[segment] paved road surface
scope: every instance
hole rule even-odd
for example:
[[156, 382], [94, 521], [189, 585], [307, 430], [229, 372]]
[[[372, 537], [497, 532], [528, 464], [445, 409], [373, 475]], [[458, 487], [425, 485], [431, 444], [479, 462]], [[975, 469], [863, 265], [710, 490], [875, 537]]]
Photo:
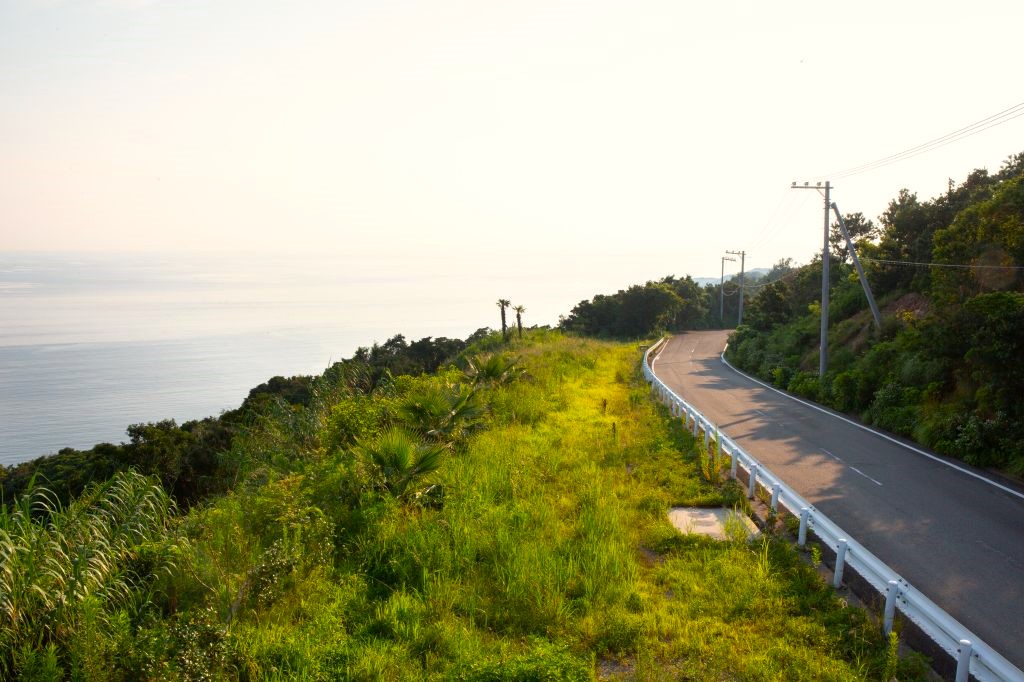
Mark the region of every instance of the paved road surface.
[[1013, 494], [761, 386], [724, 364], [720, 359], [729, 331], [693, 332], [671, 338], [652, 366], [657, 376], [858, 541], [1018, 667], [1024, 670], [1024, 497]]

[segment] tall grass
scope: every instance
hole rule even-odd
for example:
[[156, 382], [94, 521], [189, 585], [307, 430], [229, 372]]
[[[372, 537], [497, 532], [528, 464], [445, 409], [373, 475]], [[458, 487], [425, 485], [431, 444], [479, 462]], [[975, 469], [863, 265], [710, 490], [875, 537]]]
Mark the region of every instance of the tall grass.
[[89, 637], [91, 627], [114, 607], [127, 605], [134, 599], [145, 598], [146, 583], [173, 566], [176, 547], [167, 532], [174, 505], [158, 483], [133, 472], [121, 472], [103, 486], [94, 486], [64, 510], [59, 508], [45, 488], [31, 489], [12, 510], [0, 509], [0, 672], [10, 676], [18, 669], [27, 667], [25, 661], [51, 668], [57, 665], [49, 655], [37, 656], [31, 653], [70, 643], [76, 637]]
[[[878, 677], [889, 664], [905, 677], [907, 669], [887, 658], [887, 643], [865, 613], [846, 607], [787, 546], [768, 539], [756, 545], [681, 535], [666, 520], [669, 505], [730, 503], [730, 492], [718, 486], [688, 433], [651, 400], [639, 375], [637, 347], [544, 333], [514, 344], [521, 372], [514, 381], [475, 382], [482, 410], [477, 431], [463, 430], [460, 445], [400, 485], [402, 495], [381, 484], [382, 465], [352, 445], [371, 441], [409, 413], [400, 406], [460, 380], [454, 371], [439, 377], [398, 378], [346, 409], [324, 404], [321, 432], [276, 448], [272, 439], [256, 443], [263, 474], [183, 518], [176, 530], [190, 539], [179, 547], [179, 569], [164, 581], [160, 609], [143, 619], [115, 606], [98, 610], [98, 648], [131, 651], [94, 679], [415, 680], [589, 679], [601, 670], [619, 669], [639, 678], [848, 680]], [[32, 648], [36, 671], [68, 661], [67, 650], [91, 641], [80, 628], [50, 656], [44, 645]], [[440, 497], [407, 494], [428, 486], [444, 491]], [[284, 443], [289, 429], [270, 430]]]

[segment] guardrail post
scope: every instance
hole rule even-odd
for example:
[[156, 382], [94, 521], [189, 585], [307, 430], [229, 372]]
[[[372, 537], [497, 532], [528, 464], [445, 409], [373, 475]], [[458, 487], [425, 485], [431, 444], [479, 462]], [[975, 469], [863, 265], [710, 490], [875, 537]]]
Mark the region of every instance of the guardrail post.
[[731, 461], [730, 470], [730, 476], [734, 481], [737, 480], [737, 471], [739, 456], [739, 451], [738, 447], [734, 443], [732, 451], [730, 454]]
[[700, 417], [696, 411], [694, 411], [693, 430], [693, 437], [695, 440], [698, 436]]
[[721, 443], [720, 432], [718, 427], [716, 424], [715, 431], [715, 437], [716, 451], [717, 459], [720, 461], [722, 453], [722, 447]]
[[800, 507], [800, 532], [797, 536], [796, 543], [800, 548], [807, 544], [807, 523], [811, 517], [811, 511], [809, 507]]
[[777, 481], [772, 488], [772, 493], [770, 507], [773, 512], [777, 512], [778, 508], [778, 502], [780, 494], [781, 488], [781, 484]]
[[967, 682], [969, 678], [969, 665], [973, 647], [971, 640], [961, 639], [959, 643], [956, 674], [955, 678], [956, 682]]
[[883, 630], [886, 636], [892, 631], [896, 605], [899, 591], [899, 583], [895, 580], [889, 580], [885, 603], [884, 611]]
[[705, 421], [704, 428], [704, 448], [707, 453], [709, 448], [710, 432], [710, 424]]
[[758, 466], [755, 464], [751, 466], [749, 474], [748, 493], [748, 499], [754, 499], [756, 490], [756, 481], [758, 469]]
[[833, 587], [837, 589], [841, 586], [846, 556], [848, 549], [848, 544], [846, 539], [839, 539], [837, 544], [836, 559], [833, 581]]

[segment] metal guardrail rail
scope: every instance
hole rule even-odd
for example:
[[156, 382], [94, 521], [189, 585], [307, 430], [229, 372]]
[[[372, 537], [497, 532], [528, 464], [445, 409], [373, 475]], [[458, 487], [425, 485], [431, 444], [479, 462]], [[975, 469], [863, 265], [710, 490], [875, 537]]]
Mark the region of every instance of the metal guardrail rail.
[[652, 368], [651, 355], [667, 341], [667, 336], [645, 351], [643, 366], [644, 375], [661, 401], [668, 405], [673, 416], [683, 418], [695, 437], [703, 430], [705, 447], [713, 439], [725, 454], [730, 455], [733, 477], [738, 466], [749, 472], [749, 496], [754, 496], [757, 482], [772, 492], [772, 508], [781, 504], [800, 520], [799, 544], [804, 544], [807, 530], [811, 528], [821, 541], [836, 553], [835, 586], [840, 583], [844, 566], [851, 567], [881, 594], [885, 596], [884, 626], [887, 633], [891, 628], [896, 608], [957, 662], [956, 680], [966, 682], [969, 674], [979, 681], [1024, 682], [1024, 673], [984, 642], [841, 529], [838, 525], [822, 513], [713, 424], [694, 406], [675, 393], [655, 375]]

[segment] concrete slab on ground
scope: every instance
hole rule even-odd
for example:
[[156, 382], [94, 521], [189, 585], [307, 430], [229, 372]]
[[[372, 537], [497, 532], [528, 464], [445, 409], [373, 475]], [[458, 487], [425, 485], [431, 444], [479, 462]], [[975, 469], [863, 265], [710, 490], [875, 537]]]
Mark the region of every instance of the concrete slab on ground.
[[753, 521], [746, 516], [724, 508], [700, 508], [674, 507], [669, 510], [668, 516], [671, 523], [679, 530], [684, 533], [693, 533], [705, 535], [716, 539], [723, 540], [727, 537], [725, 529], [726, 521], [731, 517], [738, 518], [747, 530], [748, 537], [757, 534], [758, 530]]

